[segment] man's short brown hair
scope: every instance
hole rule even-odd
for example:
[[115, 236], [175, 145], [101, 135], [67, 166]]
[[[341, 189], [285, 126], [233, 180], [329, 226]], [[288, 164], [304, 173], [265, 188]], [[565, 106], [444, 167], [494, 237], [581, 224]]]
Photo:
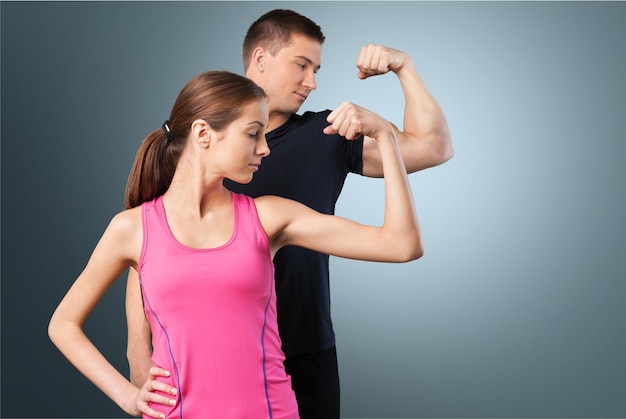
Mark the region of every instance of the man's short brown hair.
[[244, 39], [243, 48], [243, 53], [244, 69], [247, 70], [251, 57], [252, 52], [256, 47], [261, 46], [269, 51], [272, 55], [276, 55], [280, 49], [289, 44], [292, 34], [300, 34], [319, 42], [323, 44], [325, 37], [317, 24], [308, 18], [291, 10], [283, 9], [275, 9], [263, 15], [254, 22], [250, 27]]

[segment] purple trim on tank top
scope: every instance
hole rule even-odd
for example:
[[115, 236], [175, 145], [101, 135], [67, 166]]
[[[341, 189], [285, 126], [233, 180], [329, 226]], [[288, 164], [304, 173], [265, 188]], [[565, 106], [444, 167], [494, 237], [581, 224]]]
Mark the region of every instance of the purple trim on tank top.
[[[183, 419], [183, 396], [180, 383], [180, 379], [179, 370], [171, 347], [171, 343], [169, 335], [167, 331], [161, 322], [158, 316], [151, 306], [148, 296], [142, 291], [146, 302], [150, 311], [154, 316], [167, 339], [169, 352], [176, 371], [176, 375], [177, 389], [179, 396], [179, 411], [180, 419]], [[139, 274], [139, 279], [142, 290], [144, 290], [143, 283], [141, 278], [141, 274]]]
[[263, 325], [262, 329], [261, 342], [263, 357], [262, 365], [263, 371], [265, 392], [267, 407], [268, 409], [269, 419], [273, 418], [271, 403], [269, 395], [267, 378], [266, 365], [266, 358], [265, 343], [264, 339], [267, 320], [267, 312], [270, 305], [274, 286], [272, 281], [270, 281], [270, 293], [264, 312], [264, 318]]

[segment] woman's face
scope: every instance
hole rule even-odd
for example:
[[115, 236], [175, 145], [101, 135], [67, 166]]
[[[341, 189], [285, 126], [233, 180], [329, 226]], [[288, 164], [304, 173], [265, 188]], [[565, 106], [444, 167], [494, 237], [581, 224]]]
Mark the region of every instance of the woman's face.
[[267, 101], [263, 99], [253, 101], [244, 106], [240, 117], [231, 123], [216, 142], [214, 146], [216, 164], [224, 176], [238, 183], [249, 183], [261, 163], [262, 158], [269, 155], [270, 151], [265, 136], [268, 120], [268, 110]]

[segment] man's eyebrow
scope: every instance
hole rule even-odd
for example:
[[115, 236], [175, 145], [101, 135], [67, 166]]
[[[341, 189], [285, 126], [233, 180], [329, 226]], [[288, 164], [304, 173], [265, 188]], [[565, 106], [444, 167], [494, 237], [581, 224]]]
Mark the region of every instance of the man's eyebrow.
[[[314, 65], [313, 61], [307, 57], [305, 56], [296, 56], [296, 58], [299, 58], [304, 60], [308, 62], [309, 64]], [[315, 67], [318, 71], [321, 67], [321, 65], [317, 66]]]
[[261, 127], [265, 127], [265, 124], [263, 122], [255, 120], [256, 121], [252, 121], [247, 124], [250, 125], [255, 125], [255, 124], [260, 126]]

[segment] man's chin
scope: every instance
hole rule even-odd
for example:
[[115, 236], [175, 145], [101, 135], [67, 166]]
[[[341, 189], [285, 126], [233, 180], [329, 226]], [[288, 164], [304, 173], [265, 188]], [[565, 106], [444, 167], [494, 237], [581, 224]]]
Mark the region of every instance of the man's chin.
[[297, 106], [295, 106], [288, 112], [292, 114], [298, 113], [304, 102], [303, 102]]
[[303, 105], [305, 103], [306, 99], [301, 99], [291, 104], [292, 108], [291, 113], [297, 113]]
[[280, 113], [287, 114], [293, 114], [298, 113], [304, 102], [304, 101], [300, 102], [299, 100], [297, 103], [284, 103], [282, 107], [278, 108], [280, 109]]

